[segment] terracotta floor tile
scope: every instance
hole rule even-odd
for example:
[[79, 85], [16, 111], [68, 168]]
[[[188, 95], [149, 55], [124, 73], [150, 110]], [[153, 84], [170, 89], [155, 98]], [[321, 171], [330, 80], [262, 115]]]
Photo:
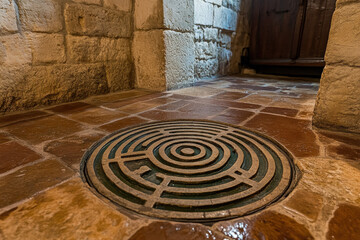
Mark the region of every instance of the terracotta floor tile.
[[94, 125], [104, 124], [113, 120], [127, 116], [127, 114], [119, 112], [96, 107], [97, 108], [91, 108], [83, 111], [79, 113], [75, 113], [68, 116], [69, 117], [75, 120]]
[[336, 141], [340, 143], [343, 143], [351, 145], [358, 147], [360, 147], [360, 135], [356, 136], [352, 134], [348, 134], [339, 132], [334, 132], [321, 130], [320, 133], [320, 135], [322, 135], [326, 137]]
[[271, 91], [275, 91], [279, 90], [279, 88], [271, 86], [260, 86], [252, 84], [234, 84], [230, 86], [229, 87], [229, 88], [236, 89], [249, 89], [254, 90]]
[[335, 211], [334, 216], [331, 220], [328, 227], [329, 229], [327, 235], [327, 239], [330, 240], [336, 239], [337, 240], [342, 240], [359, 239], [360, 235], [360, 207], [347, 204], [341, 204], [337, 210]]
[[16, 142], [13, 141], [0, 144], [0, 173], [3, 173], [21, 165], [35, 161], [40, 159], [42, 156], [30, 149]]
[[261, 112], [273, 113], [286, 116], [295, 117], [299, 111], [296, 109], [281, 108], [271, 107], [265, 107]]
[[286, 147], [297, 157], [302, 157], [319, 156], [319, 147], [316, 143], [316, 137], [314, 133], [311, 129], [311, 121], [294, 119], [285, 117], [266, 114], [261, 113], [255, 116], [255, 117], [245, 124], [245, 126], [255, 129], [261, 132], [269, 135], [277, 140]]
[[234, 101], [245, 97], [249, 95], [245, 93], [235, 92], [223, 92], [225, 93], [221, 93], [211, 97], [212, 98], [224, 100], [227, 100]]
[[203, 98], [193, 101], [193, 102], [205, 104], [209, 106], [208, 108], [212, 106], [219, 106], [236, 108], [245, 109], [257, 109], [261, 107], [260, 105], [247, 103], [231, 101], [222, 100], [218, 99], [207, 98]]
[[102, 133], [94, 131], [87, 132], [70, 136], [47, 143], [44, 147], [44, 151], [56, 156], [74, 169], [78, 171], [82, 157], [87, 150], [92, 145], [97, 141], [106, 136]]
[[176, 100], [169, 97], [160, 97], [162, 98], [157, 98], [143, 102], [147, 104], [159, 105], [168, 104], [173, 102], [176, 101]]
[[203, 240], [208, 239], [215, 240], [226, 239], [219, 234], [210, 230], [209, 228], [202, 225], [196, 224], [173, 224], [166, 222], [153, 222], [147, 226], [143, 227], [134, 234], [129, 240]]
[[0, 133], [0, 144], [7, 142], [11, 140], [8, 135], [4, 133]]
[[207, 97], [219, 94], [220, 93], [224, 92], [224, 91], [220, 89], [216, 89], [208, 87], [192, 87], [188, 88], [185, 88], [177, 90], [171, 91], [171, 93], [177, 94], [190, 96], [195, 97]]
[[205, 119], [208, 117], [210, 117], [206, 114], [202, 115], [197, 113], [185, 112], [176, 112], [164, 111], [156, 110], [152, 110], [141, 114], [139, 114], [143, 117], [154, 120], [160, 121], [164, 120], [183, 119]]
[[157, 107], [157, 109], [163, 110], [167, 110], [172, 111], [176, 110], [189, 104], [190, 103], [189, 101], [181, 100], [179, 101], [168, 104]]
[[198, 97], [194, 97], [185, 95], [177, 94], [174, 93], [168, 96], [175, 99], [188, 100], [193, 100], [198, 99]]
[[30, 197], [36, 193], [50, 187], [55, 185], [69, 178], [75, 174], [75, 173], [64, 165], [55, 160], [47, 160], [42, 162], [22, 168], [8, 175], [6, 175], [0, 178], [0, 208], [10, 205]]
[[124, 91], [98, 96], [93, 97], [87, 100], [87, 101], [97, 103], [108, 103], [122, 100], [123, 99], [128, 99], [143, 96], [150, 94], [157, 93], [155, 92], [150, 90], [140, 89], [133, 89], [135, 90]]
[[329, 156], [335, 158], [341, 158], [351, 160], [355, 160], [360, 161], [360, 147], [358, 148], [356, 148], [350, 145], [342, 144], [340, 144], [336, 146], [328, 146], [326, 149], [328, 157]]
[[137, 103], [136, 103], [119, 108], [118, 109], [118, 110], [131, 114], [133, 114], [145, 111], [156, 107], [162, 104], [150, 103], [143, 102], [139, 102]]
[[216, 224], [214, 228], [221, 232], [228, 237], [235, 239], [254, 239], [258, 240], [262, 239], [281, 240], [289, 239], [294, 240], [309, 240], [314, 239], [307, 228], [303, 225], [291, 218], [282, 214], [274, 212], [266, 212], [251, 218], [246, 218], [242, 220], [237, 220]]
[[136, 125], [144, 123], [148, 122], [147, 121], [143, 119], [136, 117], [128, 117], [102, 126], [100, 128], [107, 131], [112, 132], [125, 128]]
[[17, 114], [4, 115], [0, 115], [0, 127], [2, 127], [18, 122], [26, 120], [31, 119], [37, 118], [49, 115], [50, 114], [42, 111], [28, 111], [30, 112], [26, 112]]
[[267, 105], [273, 101], [274, 101], [274, 97], [268, 97], [257, 94], [253, 94], [241, 99], [241, 102], [254, 104], [261, 105]]
[[71, 114], [78, 113], [91, 108], [96, 107], [93, 105], [88, 103], [82, 102], [73, 102], [75, 103], [70, 103], [57, 106], [47, 109], [55, 113], [62, 114]]
[[295, 192], [290, 198], [289, 196], [289, 200], [285, 202], [285, 206], [307, 217], [312, 221], [316, 221], [323, 207], [323, 197], [319, 194], [308, 190], [300, 189]]
[[44, 141], [59, 138], [79, 131], [83, 130], [83, 126], [76, 122], [57, 116], [49, 116], [51, 117], [46, 117], [39, 119], [29, 121], [6, 127], [7, 131], [19, 138], [27, 141], [32, 144], [38, 144]]
[[212, 118], [212, 120], [217, 121], [238, 125], [239, 124], [250, 117], [254, 115], [255, 115], [255, 113], [247, 111], [234, 109], [228, 109], [223, 113], [216, 116]]
[[217, 105], [203, 104], [197, 103], [192, 103], [177, 110], [181, 112], [191, 113], [209, 116], [215, 115], [220, 113], [226, 110], [228, 108], [226, 107]]

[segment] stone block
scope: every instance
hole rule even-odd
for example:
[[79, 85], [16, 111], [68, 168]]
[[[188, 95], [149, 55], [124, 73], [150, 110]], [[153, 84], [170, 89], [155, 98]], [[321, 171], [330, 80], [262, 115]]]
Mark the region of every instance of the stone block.
[[217, 41], [218, 39], [218, 29], [214, 28], [205, 28], [204, 31], [204, 40], [213, 41]]
[[68, 35], [67, 38], [68, 53], [69, 61], [72, 63], [90, 63], [111, 61], [115, 61], [130, 58], [130, 40], [125, 38], [114, 39], [110, 38], [104, 38], [81, 36], [74, 36]]
[[194, 21], [194, 0], [181, 0], [183, 1], [175, 0], [163, 0], [164, 16], [164, 22], [165, 28], [173, 30], [189, 31], [193, 31]]
[[360, 68], [340, 65], [335, 65], [333, 66], [329, 65], [325, 67], [320, 84], [320, 88], [315, 108], [313, 120], [315, 126], [333, 129], [351, 131], [360, 133], [360, 87]]
[[197, 24], [202, 25], [206, 25], [210, 26], [213, 25], [214, 13], [214, 5], [210, 3], [205, 2], [202, 0], [194, 0], [194, 23]]
[[130, 13], [123, 12], [105, 8], [97, 6], [76, 4], [66, 4], [65, 11], [65, 21], [67, 29], [70, 34], [77, 35], [97, 36], [108, 37], [130, 37], [132, 32], [131, 27], [131, 17]]
[[42, 1], [34, 0], [23, 0], [18, 2], [19, 16], [23, 29], [28, 30], [35, 32], [58, 32], [63, 29], [62, 18], [62, 10], [59, 1], [55, 0], [46, 0]]
[[217, 58], [218, 51], [217, 44], [218, 43], [210, 42], [199, 42], [195, 43], [195, 53], [196, 59], [206, 59]]
[[204, 1], [210, 3], [215, 4], [221, 6], [222, 5], [222, 1], [224, 0], [206, 0]]
[[360, 36], [360, 28], [355, 26], [359, 25], [360, 21], [360, 2], [347, 5], [340, 7], [342, 8], [337, 8], [333, 16], [332, 21], [331, 29], [329, 37], [325, 59], [327, 64], [331, 64], [338, 63], [356, 66], [360, 66]]
[[161, 0], [135, 0], [134, 20], [136, 29], [158, 29], [163, 27], [164, 23], [163, 5], [163, 1]]
[[219, 51], [219, 73], [222, 75], [224, 75], [228, 74], [229, 66], [232, 56], [232, 51], [229, 50], [225, 48], [220, 48]]
[[104, 6], [107, 7], [114, 9], [118, 9], [117, 10], [130, 12], [132, 9], [132, 1], [130, 0], [104, 0]]
[[81, 3], [92, 4], [101, 6], [101, 0], [71, 0], [74, 2]]
[[150, 31], [136, 31], [134, 34], [133, 46], [132, 47], [133, 51], [133, 55], [135, 67], [136, 76], [135, 85], [138, 88], [143, 88], [155, 90], [166, 90], [165, 65], [165, 54], [164, 37], [163, 30], [152, 30]]
[[228, 8], [222, 7], [214, 7], [214, 17], [213, 26], [219, 28], [227, 30], [234, 31], [236, 30], [237, 22], [237, 13], [234, 11]]
[[200, 27], [202, 26], [196, 25], [194, 27], [194, 37], [196, 41], [202, 41], [204, 37], [204, 32], [202, 28]]
[[241, 0], [223, 0], [222, 3], [223, 6], [227, 8], [229, 8], [237, 12], [241, 9], [240, 8]]
[[35, 33], [26, 34], [31, 47], [33, 59], [33, 63], [37, 64], [46, 63], [61, 63], [66, 61], [65, 49], [64, 42], [64, 36], [61, 34], [57, 34]]
[[32, 59], [31, 52], [28, 40], [23, 35], [17, 34], [10, 34], [12, 35], [0, 36], [0, 50], [2, 53], [0, 58], [4, 65], [16, 65], [27, 64], [31, 63]]
[[12, 33], [17, 31], [16, 14], [15, 9], [15, 5], [14, 0], [8, 1], [10, 0], [0, 0], [0, 33]]
[[132, 88], [133, 79], [132, 76], [132, 63], [130, 59], [129, 57], [129, 59], [125, 59], [115, 62], [106, 63], [106, 73], [108, 84], [108, 86], [111, 92], [114, 92], [122, 90], [127, 90]]
[[219, 67], [218, 63], [218, 59], [211, 59], [209, 60], [197, 60], [195, 66], [195, 77], [200, 79], [203, 78], [207, 78], [216, 76], [218, 72], [218, 67]]
[[193, 33], [181, 33], [173, 31], [168, 30], [164, 32], [164, 40], [166, 48], [166, 54], [165, 52], [166, 62], [166, 86], [168, 90], [191, 85], [194, 81], [194, 63], [195, 59], [194, 50], [194, 37]]

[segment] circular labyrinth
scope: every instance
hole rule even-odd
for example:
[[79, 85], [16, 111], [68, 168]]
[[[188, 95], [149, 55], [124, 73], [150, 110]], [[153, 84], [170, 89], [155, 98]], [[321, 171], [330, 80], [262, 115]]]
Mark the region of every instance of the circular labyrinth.
[[141, 125], [112, 134], [94, 145], [84, 156], [82, 166], [83, 175], [88, 183], [99, 193], [118, 205], [148, 216], [167, 219], [199, 221], [211, 221], [221, 218], [228, 218], [244, 215], [260, 210], [279, 199], [291, 189], [295, 173], [292, 159], [285, 149], [277, 143], [254, 132], [244, 129], [215, 122], [188, 120], [176, 120], [174, 121], [158, 122]]

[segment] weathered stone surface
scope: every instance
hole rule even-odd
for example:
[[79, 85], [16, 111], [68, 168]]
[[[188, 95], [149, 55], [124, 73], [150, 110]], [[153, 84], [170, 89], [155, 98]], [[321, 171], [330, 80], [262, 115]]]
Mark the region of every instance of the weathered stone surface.
[[166, 90], [165, 65], [165, 53], [164, 34], [164, 30], [152, 30], [150, 31], [138, 31], [134, 33], [133, 48], [133, 53], [136, 75], [135, 86], [139, 88], [143, 88], [155, 90]]
[[104, 0], [104, 6], [107, 7], [118, 10], [130, 12], [132, 8], [132, 1], [130, 0]]
[[107, 63], [106, 64], [106, 73], [108, 84], [109, 90], [112, 92], [120, 91], [121, 90], [128, 90], [132, 88], [133, 86], [133, 74], [132, 76], [133, 65], [130, 59], [129, 58], [127, 59], [123, 59], [115, 62]]
[[71, 0], [74, 2], [83, 3], [90, 4], [101, 5], [101, 0]]
[[[18, 34], [11, 34], [13, 35], [0, 36], [0, 52], [3, 52], [0, 56], [0, 60], [3, 64], [0, 68], [4, 65], [8, 65], [7, 68], [12, 67], [15, 65], [19, 66], [19, 65], [31, 63], [32, 59], [31, 52], [28, 39], [22, 35]], [[0, 75], [0, 79], [1, 79], [3, 75]]]
[[229, 50], [225, 48], [220, 48], [219, 51], [219, 56], [218, 54], [219, 60], [219, 73], [222, 75], [227, 75], [228, 73], [228, 72], [230, 61], [232, 57], [232, 51]]
[[123, 12], [97, 6], [86, 5], [76, 4], [66, 4], [65, 11], [65, 19], [67, 31], [71, 34], [76, 35], [98, 36], [117, 37], [131, 37], [131, 17], [130, 13]]
[[240, 9], [240, 5], [242, 1], [240, 0], [241, 1], [237, 0], [223, 0], [222, 3], [223, 6], [231, 9], [235, 11], [239, 11]]
[[194, 30], [193, 29], [194, 23], [194, 1], [192, 0], [184, 0], [180, 1], [176, 0], [163, 0], [164, 18], [164, 22], [165, 28], [173, 30], [190, 31]]
[[347, 204], [341, 204], [337, 210], [335, 211], [334, 216], [329, 223], [327, 237], [328, 240], [334, 240], [332, 239], [340, 240], [357, 239], [360, 235], [360, 228], [357, 226], [360, 226], [360, 207]]
[[218, 51], [217, 44], [213, 42], [197, 42], [195, 45], [195, 49], [196, 59], [212, 59], [217, 58], [218, 54]]
[[204, 32], [201, 26], [197, 25], [194, 25], [194, 36], [196, 41], [200, 41], [203, 40], [204, 36]]
[[84, 36], [73, 36], [69, 35], [67, 37], [68, 53], [70, 61], [76, 63], [87, 62], [92, 63], [99, 62], [114, 61], [118, 61], [130, 58], [130, 40], [123, 38], [118, 39], [106, 38], [90, 37]]
[[234, 11], [230, 9], [223, 7], [214, 7], [214, 16], [213, 25], [216, 27], [228, 30], [234, 31], [236, 30], [237, 22], [237, 13]]
[[162, 0], [135, 0], [134, 20], [136, 29], [158, 29], [163, 27], [164, 23], [163, 2]]
[[202, 0], [194, 0], [194, 23], [196, 24], [203, 25], [207, 25], [209, 26], [213, 24], [214, 10], [214, 5], [210, 3], [205, 2]]
[[0, 0], [0, 33], [10, 33], [15, 32], [18, 30], [16, 20], [15, 4], [14, 0]]
[[222, 0], [205, 0], [205, 2], [207, 2], [215, 4], [221, 6], [222, 2]]
[[282, 214], [270, 211], [269, 211], [253, 217], [241, 219], [228, 222], [222, 222], [215, 224], [213, 228], [221, 232], [228, 237], [232, 239], [278, 239], [307, 240], [314, 239], [308, 229], [303, 225], [291, 218]]
[[46, 0], [42, 1], [34, 0], [27, 0], [25, 1], [18, 1], [19, 14], [21, 23], [22, 24], [22, 28], [36, 32], [60, 32], [63, 28], [62, 22], [63, 22], [61, 6], [58, 0]]
[[336, 63], [345, 64], [356, 66], [360, 66], [360, 55], [358, 54], [360, 51], [360, 46], [359, 42], [360, 30], [359, 28], [354, 28], [360, 21], [360, 2], [354, 2], [354, 3], [342, 7], [338, 7], [334, 13], [332, 20], [331, 29], [328, 42], [325, 60], [327, 64], [332, 64]]
[[196, 61], [195, 70], [195, 77], [199, 78], [212, 77], [217, 75], [219, 66], [218, 59], [211, 59], [209, 60], [198, 60]]
[[204, 40], [213, 41], [217, 41], [218, 39], [218, 29], [214, 28], [205, 28], [204, 31]]
[[84, 186], [80, 179], [74, 179], [57, 187], [35, 197], [35, 198], [11, 211], [0, 216], [0, 231], [4, 239], [83, 239], [108, 239], [109, 237], [113, 239], [128, 239], [129, 235], [139, 227], [139, 222], [132, 221], [107, 204], [100, 200]]
[[166, 48], [165, 56], [166, 60], [165, 61], [166, 67], [165, 71], [166, 81], [167, 86], [166, 87], [168, 90], [190, 85], [194, 82], [194, 62], [195, 58], [194, 53], [194, 35], [191, 33], [182, 33], [171, 31], [164, 31], [164, 40]]
[[313, 122], [315, 126], [326, 128], [344, 130], [356, 132], [360, 132], [360, 86], [359, 75], [360, 77], [360, 68], [354, 68], [346, 66], [335, 66], [329, 65], [325, 67], [320, 84], [320, 88], [315, 108]]
[[0, 199], [0, 208], [10, 205], [30, 197], [34, 194], [47, 188], [55, 185], [71, 177], [75, 173], [63, 164], [58, 161], [54, 160], [47, 160], [42, 162], [22, 168], [8, 175], [4, 176], [0, 178], [0, 195], [2, 196]]
[[198, 240], [205, 239], [220, 240], [225, 239], [218, 233], [214, 232], [208, 228], [202, 225], [198, 224], [173, 224], [166, 222], [153, 222], [147, 226], [143, 227], [134, 234], [129, 240], [178, 240], [182, 239], [191, 240]]
[[32, 33], [27, 35], [27, 37], [31, 47], [33, 60], [33, 63], [37, 64], [46, 63], [62, 63], [66, 61], [64, 41], [64, 36], [61, 34], [52, 34], [36, 33]]

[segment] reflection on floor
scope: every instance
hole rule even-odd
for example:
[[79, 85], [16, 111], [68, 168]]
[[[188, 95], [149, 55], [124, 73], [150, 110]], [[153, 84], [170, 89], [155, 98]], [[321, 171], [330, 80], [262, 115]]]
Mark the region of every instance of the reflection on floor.
[[[135, 90], [90, 98], [84, 101], [10, 115], [0, 116], [0, 239], [152, 239], [156, 240], [167, 239], [360, 239], [360, 140], [359, 136], [320, 131], [312, 128], [311, 119], [319, 84], [310, 82], [241, 77], [224, 77], [212, 81], [200, 82], [197, 86], [169, 92], [159, 93], [142, 90]], [[303, 174], [297, 187], [286, 199], [256, 214], [241, 218], [217, 223], [211, 226], [206, 226], [198, 224], [169, 222], [137, 216], [123, 210], [118, 210], [104, 200], [97, 198], [80, 179], [79, 164], [83, 153], [96, 141], [116, 130], [126, 127], [156, 120], [180, 119], [208, 119], [247, 127], [271, 136], [290, 150]]]

